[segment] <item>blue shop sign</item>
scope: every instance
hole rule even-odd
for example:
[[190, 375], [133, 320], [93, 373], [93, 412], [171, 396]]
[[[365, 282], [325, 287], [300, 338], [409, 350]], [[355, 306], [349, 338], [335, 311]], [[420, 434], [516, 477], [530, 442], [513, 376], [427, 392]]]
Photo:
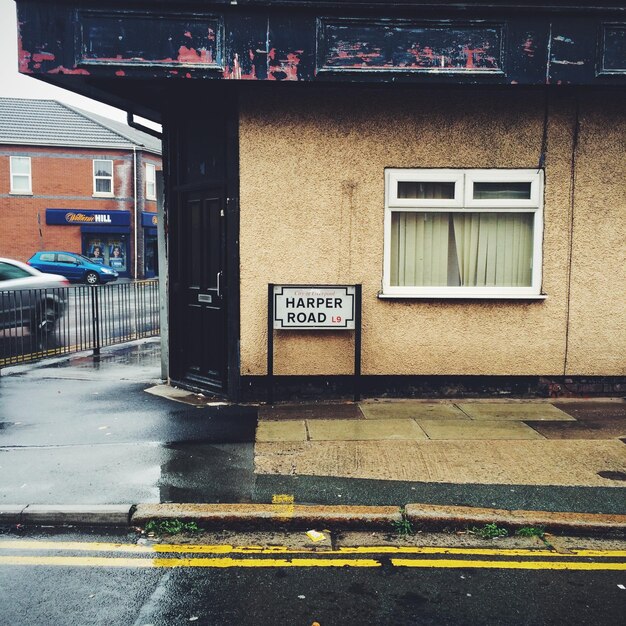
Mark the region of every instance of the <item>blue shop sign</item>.
[[156, 228], [158, 224], [158, 218], [157, 213], [149, 212], [142, 212], [141, 217], [141, 223], [143, 227], [149, 227]]
[[105, 227], [110, 226], [130, 226], [131, 220], [129, 211], [100, 211], [73, 209], [46, 209], [46, 224], [51, 225], [66, 225], [81, 226], [88, 225]]

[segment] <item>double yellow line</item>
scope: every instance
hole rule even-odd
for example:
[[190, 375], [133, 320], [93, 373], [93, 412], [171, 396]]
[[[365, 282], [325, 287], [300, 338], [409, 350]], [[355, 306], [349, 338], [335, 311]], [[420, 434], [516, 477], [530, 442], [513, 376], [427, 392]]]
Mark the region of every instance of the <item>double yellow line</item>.
[[[357, 567], [374, 568], [383, 566], [382, 555], [387, 564], [401, 568], [458, 568], [549, 570], [603, 570], [626, 571], [626, 550], [574, 550], [564, 553], [544, 549], [530, 550], [518, 549], [506, 550], [483, 548], [409, 547], [385, 546], [340, 548], [335, 550], [314, 551], [306, 548], [296, 549], [280, 546], [182, 545], [161, 544], [143, 545], [95, 542], [19, 541], [0, 541], [0, 566], [55, 566], [78, 567], [157, 568], [258, 568]], [[11, 554], [37, 551], [107, 553], [113, 556], [37, 555]]]

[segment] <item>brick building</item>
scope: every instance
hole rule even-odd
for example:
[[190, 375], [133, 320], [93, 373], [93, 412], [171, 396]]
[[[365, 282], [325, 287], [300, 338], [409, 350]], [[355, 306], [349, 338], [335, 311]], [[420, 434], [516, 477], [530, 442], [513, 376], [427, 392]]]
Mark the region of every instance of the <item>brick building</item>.
[[122, 277], [154, 277], [158, 272], [156, 247], [157, 171], [161, 171], [161, 144], [158, 139], [128, 126], [56, 101], [0, 98], [0, 255], [25, 261], [37, 250], [66, 250], [92, 256], [95, 247], [99, 247], [107, 263], [118, 247], [117, 267]]

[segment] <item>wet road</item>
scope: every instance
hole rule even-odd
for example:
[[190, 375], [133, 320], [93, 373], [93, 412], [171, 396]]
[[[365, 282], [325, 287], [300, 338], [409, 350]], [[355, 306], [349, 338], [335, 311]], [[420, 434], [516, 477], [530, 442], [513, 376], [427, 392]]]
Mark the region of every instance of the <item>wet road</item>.
[[571, 551], [567, 556], [539, 547], [514, 551], [493, 541], [487, 549], [466, 546], [451, 537], [445, 547], [423, 544], [412, 552], [406, 544], [316, 548], [299, 545], [288, 537], [231, 536], [218, 543], [152, 546], [150, 542], [132, 535], [113, 535], [12, 533], [0, 537], [0, 623], [16, 626], [24, 624], [169, 626], [173, 624], [230, 625], [329, 625], [504, 624], [622, 624], [626, 603], [624, 545], [620, 549]]
[[160, 360], [157, 342], [148, 342], [140, 346], [117, 351], [109, 358], [77, 357], [56, 367], [26, 368], [23, 372], [0, 377], [0, 503], [90, 503], [94, 504], [174, 501], [249, 501], [253, 482], [253, 445], [256, 422], [256, 409], [221, 406], [196, 408], [147, 394], [143, 390], [158, 381]]

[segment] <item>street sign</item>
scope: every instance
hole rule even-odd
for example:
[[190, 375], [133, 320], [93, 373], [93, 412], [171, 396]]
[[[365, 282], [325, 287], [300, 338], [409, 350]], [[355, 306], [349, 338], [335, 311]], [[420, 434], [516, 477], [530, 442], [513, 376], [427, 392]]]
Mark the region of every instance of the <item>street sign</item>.
[[355, 286], [327, 285], [273, 285], [273, 329], [320, 329], [355, 330]]

